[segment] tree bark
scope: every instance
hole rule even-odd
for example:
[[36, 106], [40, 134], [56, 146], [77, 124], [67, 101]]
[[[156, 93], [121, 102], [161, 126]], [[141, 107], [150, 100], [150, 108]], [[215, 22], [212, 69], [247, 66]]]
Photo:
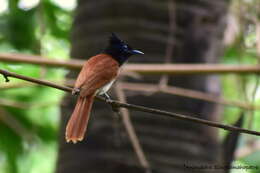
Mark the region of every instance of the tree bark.
[[[222, 43], [223, 33], [225, 27], [226, 13], [229, 0], [185, 0], [166, 1], [156, 0], [133, 0], [129, 1], [123, 0], [98, 1], [92, 0], [79, 0], [78, 6], [72, 30], [72, 46], [71, 53], [72, 57], [86, 59], [100, 52], [105, 48], [110, 32], [115, 32], [132, 46], [145, 52], [145, 56], [137, 56], [130, 59], [131, 62], [150, 63], [170, 61], [176, 63], [217, 63], [223, 49]], [[191, 123], [158, 117], [138, 112], [131, 112], [131, 117], [138, 136], [154, 172], [167, 173], [177, 172], [182, 173], [187, 172], [223, 172], [223, 170], [214, 169], [214, 166], [220, 164], [221, 150], [216, 129]], [[62, 173], [71, 172], [75, 173], [90, 172], [114, 172], [144, 172], [137, 159], [124, 128], [120, 124], [120, 145], [117, 145], [118, 139], [115, 133], [113, 118], [113, 113], [110, 107], [103, 103], [95, 102], [90, 120], [86, 139], [82, 143], [72, 144], [66, 144], [64, 140], [65, 125], [75, 105], [75, 98], [67, 95], [62, 106], [62, 121], [60, 133], [60, 140], [59, 153], [56, 173]], [[138, 92], [125, 92], [128, 102], [169, 111], [182, 113], [213, 121], [218, 121], [221, 108], [216, 104], [175, 96], [158, 93], [153, 93], [148, 96]], [[199, 75], [191, 75], [187, 76], [175, 76], [169, 77], [169, 85], [198, 90], [211, 93], [220, 94], [219, 80], [217, 76]], [[161, 76], [144, 76], [140, 79], [126, 78], [122, 80], [136, 82], [159, 83]], [[69, 77], [76, 77], [76, 73], [70, 73]]]

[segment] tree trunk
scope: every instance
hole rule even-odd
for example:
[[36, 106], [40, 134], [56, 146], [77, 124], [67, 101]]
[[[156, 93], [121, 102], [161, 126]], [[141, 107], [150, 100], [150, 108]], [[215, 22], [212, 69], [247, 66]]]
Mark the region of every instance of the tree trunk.
[[[217, 63], [222, 51], [222, 40], [228, 4], [228, 0], [177, 0], [173, 1], [153, 0], [112, 0], [108, 1], [104, 0], [97, 1], [93, 0], [80, 0], [77, 10], [72, 31], [72, 48], [71, 53], [72, 57], [86, 59], [102, 51], [107, 43], [107, 38], [111, 32], [115, 32], [132, 46], [143, 51], [145, 55], [131, 58], [129, 62], [148, 63], [162, 63], [169, 61], [176, 63]], [[181, 172], [223, 172], [223, 170], [214, 169], [214, 165], [220, 164], [221, 152], [216, 129], [196, 124], [133, 111], [131, 117], [138, 136], [149, 162], [154, 172], [166, 173]], [[64, 100], [62, 108], [62, 123], [60, 133], [60, 147], [56, 173], [104, 172], [108, 173], [125, 172], [145, 172], [140, 166], [124, 128], [121, 124], [120, 128], [121, 142], [117, 146], [118, 136], [115, 137], [115, 131], [112, 111], [109, 105], [95, 101], [90, 120], [86, 139], [80, 143], [74, 144], [66, 144], [64, 138], [65, 125], [75, 105], [75, 99], [68, 95]], [[145, 96], [142, 92], [125, 91], [129, 103], [185, 114], [213, 121], [218, 121], [220, 114], [220, 109], [218, 105], [202, 101], [159, 93], [154, 93]], [[218, 76], [194, 75], [187, 76], [175, 76], [169, 77], [169, 85], [198, 90], [219, 95], [220, 91]], [[124, 80], [135, 82], [159, 83], [161, 76], [144, 76], [140, 79], [124, 78]], [[76, 77], [76, 73], [71, 72], [68, 77]]]

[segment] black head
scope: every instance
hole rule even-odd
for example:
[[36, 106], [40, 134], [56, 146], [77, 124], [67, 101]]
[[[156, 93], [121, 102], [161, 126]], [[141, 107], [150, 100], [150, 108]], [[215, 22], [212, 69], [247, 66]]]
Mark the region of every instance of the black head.
[[121, 66], [130, 56], [137, 54], [144, 54], [144, 53], [138, 50], [135, 50], [133, 49], [127, 44], [120, 39], [119, 38], [116, 34], [112, 33], [111, 37], [110, 35], [109, 43], [108, 47], [105, 49], [104, 53], [106, 53], [110, 55], [116, 60], [118, 61]]

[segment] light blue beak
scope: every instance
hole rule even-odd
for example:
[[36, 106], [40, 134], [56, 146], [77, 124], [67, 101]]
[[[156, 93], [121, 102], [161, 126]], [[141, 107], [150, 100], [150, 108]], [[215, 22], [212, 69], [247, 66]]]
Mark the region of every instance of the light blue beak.
[[143, 55], [144, 53], [138, 50], [132, 50], [131, 53], [134, 54], [139, 54]]

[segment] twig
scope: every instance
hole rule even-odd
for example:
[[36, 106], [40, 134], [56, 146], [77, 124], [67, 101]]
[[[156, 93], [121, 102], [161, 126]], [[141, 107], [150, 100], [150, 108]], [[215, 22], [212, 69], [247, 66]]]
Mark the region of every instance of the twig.
[[[245, 129], [236, 127], [230, 125], [226, 125], [219, 123], [202, 119], [190, 116], [177, 113], [174, 113], [156, 109], [146, 107], [142, 106], [125, 103], [123, 103], [116, 101], [112, 100], [108, 102], [116, 107], [121, 107], [130, 109], [138, 111], [150, 113], [173, 118], [175, 119], [187, 121], [205, 125], [231, 131], [236, 131], [242, 133], [260, 136], [260, 132]], [[51, 87], [62, 90], [68, 92], [72, 92], [72, 88], [54, 84], [50, 82], [39, 80], [32, 78], [20, 75], [3, 70], [0, 69], [0, 73], [9, 77], [13, 77], [25, 80], [39, 84]], [[96, 97], [97, 99], [102, 101], [107, 102], [103, 97], [97, 96]]]
[[173, 75], [184, 75], [205, 74], [203, 75], [210, 74], [226, 74], [230, 73], [243, 74], [256, 73], [260, 73], [260, 66], [254, 65], [233, 65], [213, 64], [128, 64], [123, 68], [126, 69], [122, 71], [133, 71], [137, 72], [141, 74], [150, 75], [160, 75], [164, 74]]
[[[202, 74], [227, 74], [232, 73], [241, 74], [260, 73], [260, 66], [256, 65], [235, 65], [213, 64], [129, 64], [124, 65], [123, 74], [130, 72], [134, 72], [147, 75], [152, 75], [156, 74], [159, 75], [163, 74], [174, 75], [179, 75]], [[66, 68], [71, 69], [75, 69], [79, 70], [82, 66], [84, 62], [83, 60], [72, 60], [66, 61], [58, 60], [43, 58], [36, 58], [37, 56], [28, 55], [20, 54], [0, 54], [0, 61], [4, 62], [23, 63], [27, 63], [47, 66], [52, 67]]]
[[29, 77], [21, 75], [15, 73], [0, 69], [0, 74], [2, 74], [5, 78], [12, 77], [28, 81], [33, 83], [37, 83], [38, 84], [47, 86], [58, 89], [68, 92], [72, 92], [72, 88], [64, 86], [58, 85], [48, 81], [39, 80], [34, 78]]
[[[121, 108], [120, 110], [122, 114], [122, 119], [127, 132], [133, 147], [139, 161], [141, 166], [148, 172], [150, 172], [150, 165], [146, 157], [142, 147], [138, 138], [135, 130], [131, 120], [129, 111], [127, 109], [123, 109]], [[115, 91], [118, 98], [120, 102], [126, 102], [126, 98], [124, 93], [123, 92], [120, 82], [117, 82], [115, 87], [116, 87]]]
[[29, 106], [30, 105], [22, 102], [20, 102], [9, 100], [0, 99], [0, 106], [5, 106], [17, 108], [22, 109], [28, 108]]
[[25, 87], [32, 86], [32, 84], [30, 84], [27, 82], [15, 82], [11, 83], [5, 83], [0, 85], [0, 89], [2, 90], [7, 89], [20, 88]]
[[122, 84], [123, 89], [135, 91], [154, 93], [158, 92], [170, 94], [189, 98], [202, 100], [215, 103], [222, 104], [222, 105], [238, 107], [243, 109], [250, 110], [260, 109], [260, 107], [255, 105], [255, 106], [243, 102], [237, 101], [233, 101], [227, 100], [221, 97], [211, 94], [199, 91], [177, 87], [172, 86], [160, 87], [159, 86], [154, 84], [138, 83], [122, 82], [121, 86]]
[[6, 53], [2, 53], [1, 52], [0, 57], [1, 62], [5, 62], [20, 63], [25, 63], [39, 65], [47, 66], [51, 67], [55, 67], [73, 69], [80, 69], [82, 66], [84, 62], [83, 60], [68, 60], [66, 61], [62, 60], [58, 60], [46, 58], [42, 58], [42, 56], [30, 55], [22, 54]]

